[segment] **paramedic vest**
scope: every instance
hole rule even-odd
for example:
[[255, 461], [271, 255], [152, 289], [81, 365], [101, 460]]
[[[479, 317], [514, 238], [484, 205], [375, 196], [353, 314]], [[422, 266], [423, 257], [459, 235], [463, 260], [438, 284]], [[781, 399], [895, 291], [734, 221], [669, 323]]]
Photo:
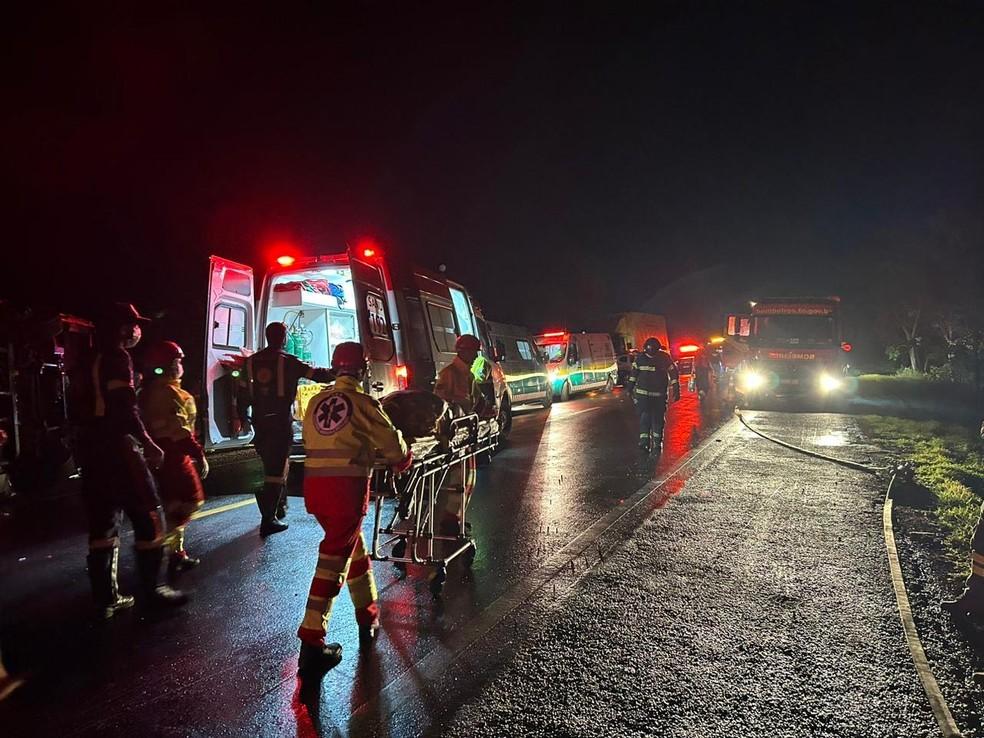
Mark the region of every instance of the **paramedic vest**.
[[677, 367], [668, 353], [661, 350], [652, 357], [643, 352], [636, 355], [633, 362], [629, 381], [633, 391], [637, 396], [646, 397], [666, 397], [668, 389], [671, 385], [675, 392], [678, 391], [678, 376]]
[[308, 404], [303, 423], [303, 439], [305, 450], [305, 477], [369, 477], [378, 455], [386, 465], [395, 466], [407, 461], [410, 453], [400, 431], [396, 429], [378, 402], [363, 391], [358, 381], [352, 376], [339, 376], [332, 387], [314, 396]]
[[292, 407], [297, 391], [298, 380], [305, 378], [324, 383], [331, 382], [332, 376], [330, 370], [316, 368], [281, 350], [268, 347], [246, 358], [244, 376], [239, 377], [243, 387], [247, 391], [254, 421], [268, 416], [279, 416], [285, 419], [291, 418]]

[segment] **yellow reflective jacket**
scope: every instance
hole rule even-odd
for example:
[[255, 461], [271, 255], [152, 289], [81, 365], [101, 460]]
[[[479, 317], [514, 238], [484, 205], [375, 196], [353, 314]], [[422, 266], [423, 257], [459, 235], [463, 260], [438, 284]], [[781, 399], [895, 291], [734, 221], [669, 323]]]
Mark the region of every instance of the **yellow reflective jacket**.
[[356, 379], [349, 376], [339, 376], [333, 386], [314, 396], [308, 404], [303, 423], [303, 439], [306, 453], [305, 476], [327, 476], [368, 477], [378, 455], [388, 465], [398, 465], [407, 460], [409, 453], [400, 431], [396, 429], [378, 401], [366, 394]]
[[146, 428], [153, 439], [164, 439], [177, 442], [194, 436], [197, 410], [195, 401], [192, 395], [180, 387], [180, 380], [153, 379], [139, 391], [139, 405]]
[[482, 399], [481, 391], [469, 366], [460, 358], [456, 356], [452, 362], [441, 370], [438, 374], [434, 390], [436, 395], [447, 402], [458, 406], [467, 414], [475, 412]]

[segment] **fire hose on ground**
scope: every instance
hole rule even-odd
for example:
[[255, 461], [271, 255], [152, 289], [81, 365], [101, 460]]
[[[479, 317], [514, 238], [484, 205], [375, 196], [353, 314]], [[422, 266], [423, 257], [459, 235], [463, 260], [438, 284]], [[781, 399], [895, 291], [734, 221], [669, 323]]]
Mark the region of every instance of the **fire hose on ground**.
[[883, 504], [883, 530], [889, 562], [890, 573], [903, 628], [916, 671], [929, 700], [932, 711], [945, 738], [958, 738], [962, 735], [951, 713], [930, 665], [916, 628], [905, 584], [896, 544], [892, 516], [893, 503], [892, 492], [897, 480], [907, 482], [913, 480], [914, 466], [906, 461], [893, 467], [876, 467], [822, 454], [781, 440], [763, 432], [748, 423], [737, 407], [734, 413], [744, 427], [768, 441], [802, 454], [874, 475], [890, 471], [891, 475]]

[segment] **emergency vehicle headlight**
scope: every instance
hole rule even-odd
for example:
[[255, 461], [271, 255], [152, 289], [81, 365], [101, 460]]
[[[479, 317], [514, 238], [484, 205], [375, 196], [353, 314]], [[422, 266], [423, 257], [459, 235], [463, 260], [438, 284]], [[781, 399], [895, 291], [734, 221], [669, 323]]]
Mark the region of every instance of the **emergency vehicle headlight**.
[[744, 370], [738, 377], [741, 389], [747, 391], [754, 391], [762, 388], [766, 382], [765, 376], [760, 372], [753, 370]]
[[827, 393], [838, 390], [842, 387], [843, 383], [842, 379], [827, 373], [822, 373], [819, 378], [819, 385], [822, 392]]
[[558, 379], [559, 373], [557, 369], [552, 369], [548, 371], [548, 378], [550, 382], [554, 382]]

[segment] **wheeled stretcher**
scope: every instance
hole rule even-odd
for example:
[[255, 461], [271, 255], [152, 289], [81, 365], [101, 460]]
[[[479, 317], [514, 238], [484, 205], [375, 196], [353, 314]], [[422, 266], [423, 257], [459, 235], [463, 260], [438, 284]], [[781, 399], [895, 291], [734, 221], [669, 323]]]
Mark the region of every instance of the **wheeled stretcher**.
[[[476, 415], [468, 415], [451, 420], [449, 440], [432, 437], [416, 440], [411, 446], [414, 460], [410, 469], [396, 479], [388, 467], [380, 465], [374, 468], [371, 483], [371, 500], [374, 506], [373, 527], [370, 555], [373, 561], [391, 561], [403, 570], [408, 563], [434, 567], [434, 572], [429, 584], [432, 594], [437, 597], [443, 590], [449, 563], [460, 556], [470, 566], [475, 556], [476, 545], [469, 533], [466, 519], [468, 494], [462, 494], [458, 516], [459, 530], [453, 535], [435, 530], [435, 519], [439, 516], [438, 495], [449, 474], [459, 466], [464, 485], [467, 489], [479, 455], [492, 453], [499, 443], [499, 427], [497, 421], [481, 419]], [[437, 555], [435, 542], [443, 542], [438, 548], [443, 555]], [[385, 511], [390, 501], [394, 503], [391, 510]]]

